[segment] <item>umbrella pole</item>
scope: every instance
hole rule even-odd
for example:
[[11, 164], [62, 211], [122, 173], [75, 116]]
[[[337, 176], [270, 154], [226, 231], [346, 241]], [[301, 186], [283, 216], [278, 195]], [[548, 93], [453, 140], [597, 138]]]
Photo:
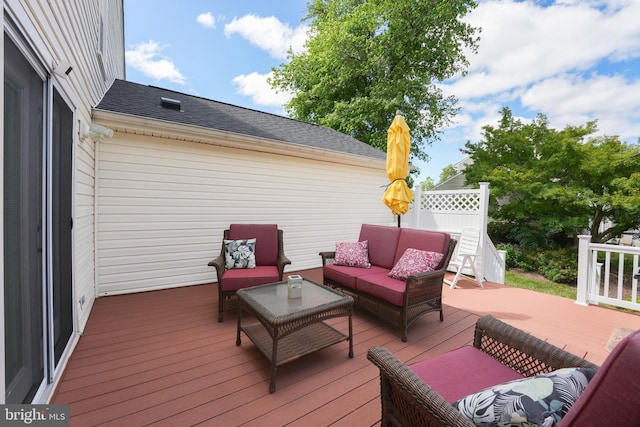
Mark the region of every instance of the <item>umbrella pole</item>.
[[401, 226], [401, 216], [399, 213], [397, 216], [397, 225], [399, 229]]

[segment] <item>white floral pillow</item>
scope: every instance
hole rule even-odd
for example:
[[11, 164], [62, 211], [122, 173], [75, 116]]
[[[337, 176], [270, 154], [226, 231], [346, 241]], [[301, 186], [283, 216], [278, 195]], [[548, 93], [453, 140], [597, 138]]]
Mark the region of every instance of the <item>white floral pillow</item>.
[[256, 268], [255, 252], [256, 238], [243, 240], [224, 240], [225, 256], [225, 267], [228, 269], [243, 269], [250, 268], [248, 269]]
[[340, 242], [336, 243], [336, 248], [334, 260], [334, 264], [354, 267], [367, 268], [371, 267], [368, 256], [368, 240], [362, 241], [353, 243], [345, 242]]
[[546, 427], [555, 426], [562, 418], [584, 390], [595, 373], [597, 369], [581, 368], [564, 368], [549, 373], [512, 381], [494, 386], [465, 397], [451, 404], [478, 426], [485, 427], [495, 426], [500, 427], [531, 427], [535, 426]]
[[400, 280], [406, 280], [408, 276], [419, 273], [433, 271], [437, 268], [444, 256], [443, 254], [429, 251], [425, 251], [412, 248], [408, 248], [394, 266], [387, 276]]

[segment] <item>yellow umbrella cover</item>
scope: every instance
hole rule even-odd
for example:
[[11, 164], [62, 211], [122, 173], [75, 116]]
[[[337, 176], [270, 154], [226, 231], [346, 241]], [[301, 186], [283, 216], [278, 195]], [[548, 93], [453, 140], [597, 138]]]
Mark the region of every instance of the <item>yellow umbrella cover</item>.
[[413, 191], [407, 186], [406, 179], [409, 170], [410, 140], [410, 130], [403, 116], [397, 113], [388, 131], [386, 167], [387, 174], [390, 182], [383, 196], [383, 202], [391, 209], [394, 214], [399, 215], [406, 213], [413, 196]]

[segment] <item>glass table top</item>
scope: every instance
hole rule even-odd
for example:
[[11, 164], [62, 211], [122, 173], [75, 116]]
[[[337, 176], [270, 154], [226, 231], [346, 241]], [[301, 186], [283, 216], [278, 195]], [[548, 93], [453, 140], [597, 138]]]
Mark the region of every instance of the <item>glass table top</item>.
[[321, 307], [322, 306], [347, 300], [351, 300], [351, 297], [344, 295], [326, 287], [305, 279], [302, 280], [302, 296], [299, 298], [288, 298], [288, 286], [287, 282], [283, 282], [242, 289], [237, 292], [238, 295], [242, 295], [245, 302], [253, 306], [258, 305], [270, 312], [274, 316], [281, 316]]

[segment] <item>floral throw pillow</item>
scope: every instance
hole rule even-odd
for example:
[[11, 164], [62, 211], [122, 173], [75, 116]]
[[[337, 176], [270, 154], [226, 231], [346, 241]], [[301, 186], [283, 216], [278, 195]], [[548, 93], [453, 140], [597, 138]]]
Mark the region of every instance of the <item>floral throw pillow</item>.
[[225, 265], [227, 269], [237, 269], [256, 268], [255, 252], [256, 238], [243, 240], [224, 240], [225, 256]]
[[444, 256], [443, 254], [429, 251], [425, 251], [412, 248], [408, 248], [394, 266], [387, 276], [400, 280], [406, 280], [408, 276], [419, 273], [424, 272], [434, 271], [440, 263]]
[[527, 427], [537, 426], [550, 427], [555, 426], [562, 418], [579, 397], [595, 373], [597, 369], [581, 368], [564, 368], [545, 374], [513, 381], [491, 387], [465, 397], [456, 402], [452, 405], [478, 426], [486, 427], [490, 426]]
[[334, 260], [334, 264], [354, 267], [367, 268], [371, 267], [368, 256], [368, 240], [353, 243], [345, 242], [340, 242], [336, 243], [336, 248]]

